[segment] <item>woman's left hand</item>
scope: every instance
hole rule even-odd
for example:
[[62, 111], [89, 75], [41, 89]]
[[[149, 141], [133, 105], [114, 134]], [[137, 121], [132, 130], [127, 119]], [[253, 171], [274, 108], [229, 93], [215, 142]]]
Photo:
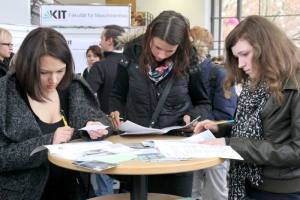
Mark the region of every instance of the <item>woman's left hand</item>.
[[[190, 124], [192, 125], [188, 127], [182, 130], [185, 132], [193, 132], [194, 128], [195, 128], [196, 122], [192, 124]], [[191, 117], [188, 115], [184, 115], [183, 120], [185, 122], [185, 126], [186, 125], [190, 123], [191, 123]]]
[[224, 146], [226, 145], [225, 138], [217, 138], [215, 139], [207, 140], [200, 142], [200, 144], [215, 145]]
[[[108, 131], [106, 129], [103, 129], [99, 130], [87, 131], [91, 139], [96, 139], [101, 138], [108, 134]], [[86, 125], [104, 125], [101, 122], [97, 121], [88, 121]]]

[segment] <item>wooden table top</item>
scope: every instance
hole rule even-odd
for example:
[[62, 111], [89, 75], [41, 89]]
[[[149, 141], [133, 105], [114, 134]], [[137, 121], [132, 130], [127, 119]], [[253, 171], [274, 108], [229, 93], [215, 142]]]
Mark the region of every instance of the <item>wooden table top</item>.
[[[116, 167], [110, 169], [104, 170], [100, 172], [87, 169], [79, 168], [72, 164], [73, 160], [68, 160], [49, 154], [48, 158], [50, 162], [61, 167], [73, 170], [85, 172], [99, 173], [119, 175], [147, 175], [168, 174], [184, 172], [193, 171], [197, 170], [211, 167], [222, 163], [224, 160], [220, 158], [211, 158], [195, 159], [184, 161], [153, 162], [149, 162], [135, 159], [133, 160], [123, 162]], [[107, 138], [107, 140], [116, 143], [128, 144], [129, 143], [138, 143], [145, 140], [151, 140], [155, 139], [164, 140], [177, 140], [183, 138], [178, 136], [158, 135], [128, 136], [123, 136], [115, 135]]]

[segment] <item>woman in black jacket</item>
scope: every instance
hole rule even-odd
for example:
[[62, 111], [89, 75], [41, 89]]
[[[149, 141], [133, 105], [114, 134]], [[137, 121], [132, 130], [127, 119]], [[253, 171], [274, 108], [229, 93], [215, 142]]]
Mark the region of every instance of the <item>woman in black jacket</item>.
[[[111, 114], [115, 127], [119, 127], [120, 123], [119, 117], [121, 116], [142, 126], [161, 128], [187, 123], [191, 120], [199, 116], [205, 120], [210, 113], [211, 108], [206, 89], [198, 73], [197, 57], [192, 47], [189, 37], [189, 31], [190, 29], [188, 20], [180, 14], [173, 11], [164, 11], [149, 24], [145, 34], [128, 43], [125, 49], [124, 53], [126, 57], [121, 63], [119, 67], [115, 85], [111, 94], [110, 104]], [[181, 196], [190, 196], [192, 185], [192, 173], [186, 173], [184, 174], [153, 176], [149, 177], [149, 188], [150, 192], [156, 192], [173, 194]], [[163, 93], [166, 86], [172, 80], [173, 82], [166, 99], [157, 117], [153, 117], [153, 114]]]
[[[229, 191], [229, 199], [270, 199], [275, 200], [290, 199], [300, 199], [300, 116], [300, 96], [299, 92], [300, 78], [300, 53], [298, 49], [288, 37], [281, 30], [268, 20], [259, 16], [248, 16], [227, 36], [225, 43], [226, 47], [226, 66], [229, 71], [229, 76], [225, 84], [226, 92], [236, 80], [244, 85], [239, 98], [235, 119], [235, 123], [230, 132], [231, 136], [227, 138], [220, 138], [208, 141], [206, 144], [229, 145], [243, 157], [245, 161], [237, 161], [231, 162]], [[196, 124], [195, 133], [205, 129], [210, 129], [223, 137], [226, 132], [230, 131], [229, 127], [217, 126], [210, 121], [204, 121]]]

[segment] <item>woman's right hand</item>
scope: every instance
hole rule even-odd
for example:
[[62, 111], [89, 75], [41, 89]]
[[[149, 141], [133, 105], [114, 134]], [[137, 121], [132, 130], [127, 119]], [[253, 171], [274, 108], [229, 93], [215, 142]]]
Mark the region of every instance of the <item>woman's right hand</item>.
[[209, 129], [210, 131], [214, 133], [217, 132], [218, 132], [219, 128], [218, 130], [218, 126], [215, 121], [209, 120], [205, 120], [198, 122], [195, 127], [194, 129], [194, 133], [199, 133]]
[[120, 125], [121, 125], [120, 116], [120, 115], [119, 111], [114, 111], [110, 113], [110, 115], [113, 127], [114, 130], [118, 130]]
[[66, 143], [70, 141], [74, 132], [74, 128], [72, 128], [68, 126], [63, 126], [65, 127], [61, 127], [57, 128], [55, 132], [53, 138], [53, 142], [51, 143], [55, 144]]

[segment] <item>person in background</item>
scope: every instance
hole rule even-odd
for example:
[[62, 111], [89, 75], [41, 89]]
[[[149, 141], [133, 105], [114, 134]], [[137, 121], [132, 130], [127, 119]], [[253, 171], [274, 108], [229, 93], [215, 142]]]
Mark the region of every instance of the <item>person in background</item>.
[[63, 35], [51, 28], [36, 28], [27, 35], [20, 47], [12, 65], [12, 73], [0, 79], [0, 186], [0, 199], [16, 200], [21, 199], [31, 200], [42, 199], [52, 200], [57, 199], [71, 200], [86, 199], [79, 177], [79, 173], [60, 168], [50, 163], [47, 158], [47, 151], [43, 151], [30, 155], [35, 148], [44, 145], [65, 143], [74, 138], [79, 138], [79, 135], [93, 139], [102, 138], [108, 134], [108, 130], [99, 130], [87, 132], [74, 131], [89, 124], [104, 124], [110, 126], [110, 121], [99, 108], [98, 102], [93, 93], [80, 77], [75, 76], [72, 56], [66, 40]]
[[[189, 38], [189, 21], [182, 15], [174, 11], [162, 11], [147, 27], [145, 34], [139, 37], [134, 39], [125, 46], [124, 53], [126, 57], [120, 63], [117, 76], [114, 87], [111, 94], [110, 103], [111, 114], [115, 129], [121, 125], [120, 116], [140, 125], [148, 127], [161, 128], [177, 125], [182, 125], [188, 123], [199, 115], [201, 119], [206, 119], [211, 110], [211, 107], [205, 87], [198, 75], [198, 60], [196, 54], [193, 50]], [[172, 194], [185, 197], [191, 196], [192, 182], [193, 173], [180, 173], [180, 174], [149, 176], [148, 179], [149, 191], [154, 192]], [[168, 86], [169, 93], [157, 112], [158, 102]], [[158, 113], [155, 118], [154, 113]]]
[[87, 77], [89, 73], [91, 68], [94, 63], [103, 59], [103, 56], [101, 48], [97, 45], [93, 45], [89, 46], [86, 52], [87, 65], [88, 65], [85, 70], [84, 70], [82, 75], [84, 79], [87, 79]]
[[0, 77], [5, 76], [8, 71], [10, 61], [13, 55], [12, 51], [13, 51], [12, 37], [11, 33], [7, 30], [3, 28], [0, 28]]
[[109, 96], [113, 86], [117, 71], [118, 65], [120, 61], [123, 56], [122, 51], [123, 53], [123, 48], [119, 43], [117, 38], [122, 35], [125, 31], [123, 28], [117, 25], [106, 25], [102, 33], [101, 38], [100, 45], [104, 53], [104, 57], [105, 59], [98, 62], [94, 63], [89, 74], [86, 79], [89, 84], [92, 88], [95, 93], [96, 93], [100, 103], [100, 107], [105, 113], [109, 114]]
[[[233, 87], [231, 90], [232, 95], [229, 99], [225, 97], [223, 89], [224, 80], [226, 76], [226, 71], [223, 66], [214, 64], [210, 58], [209, 51], [213, 46], [213, 38], [209, 31], [202, 27], [198, 26], [193, 26], [190, 33], [192, 40], [192, 44], [196, 49], [198, 54], [200, 70], [200, 77], [204, 80], [212, 105], [212, 113], [208, 118], [212, 120], [233, 120], [237, 102], [237, 97]], [[194, 172], [193, 185], [193, 198], [207, 200], [227, 200], [228, 198], [227, 176], [229, 168], [229, 161], [225, 160], [223, 163], [217, 166], [202, 170], [196, 171]]]
[[[119, 43], [117, 38], [122, 35], [125, 31], [123, 28], [117, 25], [106, 25], [102, 33], [101, 38], [100, 45], [104, 53], [104, 59], [100, 61], [94, 63], [86, 79], [89, 84], [93, 90], [97, 95], [100, 105], [101, 110], [108, 114], [109, 112], [109, 96], [112, 89], [114, 81], [116, 76], [118, 64], [123, 56], [122, 52], [122, 48]], [[105, 195], [113, 193], [113, 179], [107, 175], [103, 174], [97, 174], [96, 176], [92, 175], [91, 178], [94, 187], [95, 193], [98, 196]]]
[[211, 60], [216, 64], [220, 65], [224, 65], [225, 63], [224, 64], [225, 60], [224, 56], [220, 55], [220, 56], [211, 57], [213, 58]]
[[[242, 91], [239, 97], [235, 119], [235, 123], [232, 127], [228, 126], [215, 125], [212, 121], [203, 121], [198, 123], [195, 128], [195, 133], [208, 128], [221, 137], [203, 143], [213, 145], [229, 145], [243, 157], [245, 161], [233, 161], [230, 168], [229, 199], [242, 199], [291, 200], [300, 199], [300, 159], [299, 155], [300, 149], [300, 70], [300, 53], [298, 47], [289, 39], [285, 33], [269, 20], [260, 16], [248, 16], [243, 20], [230, 32], [225, 41], [226, 57], [226, 67], [229, 71], [228, 78], [224, 83], [226, 91], [237, 81], [243, 84]], [[231, 136], [223, 137], [229, 132]]]

